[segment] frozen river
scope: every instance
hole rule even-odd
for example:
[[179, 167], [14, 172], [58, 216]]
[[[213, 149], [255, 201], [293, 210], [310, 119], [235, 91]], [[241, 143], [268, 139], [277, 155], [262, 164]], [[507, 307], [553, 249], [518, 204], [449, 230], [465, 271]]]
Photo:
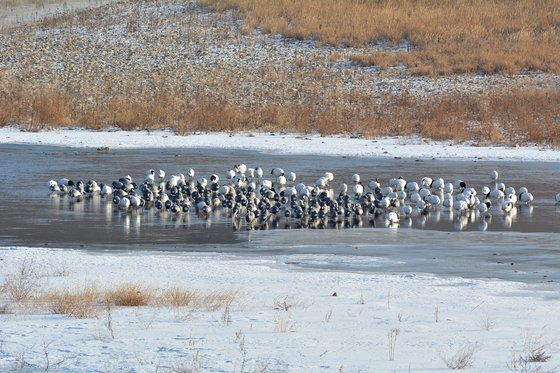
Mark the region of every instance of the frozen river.
[[[384, 159], [275, 154], [237, 150], [181, 149], [136, 149], [99, 152], [95, 150], [31, 145], [0, 145], [0, 184], [2, 200], [0, 204], [0, 246], [15, 246], [81, 248], [91, 250], [149, 250], [219, 252], [235, 254], [269, 256], [277, 258], [279, 263], [305, 267], [362, 271], [421, 272], [468, 277], [492, 277], [531, 282], [560, 281], [560, 211], [553, 202], [560, 173], [559, 163], [550, 162], [484, 161], [442, 161], [431, 159]], [[235, 164], [241, 162], [268, 170], [275, 166], [296, 172], [300, 180], [311, 183], [328, 170], [335, 174], [334, 189], [341, 182], [350, 182], [352, 173], [359, 173], [365, 181], [375, 177], [385, 184], [391, 176], [418, 181], [422, 176], [441, 177], [451, 180], [459, 178], [479, 190], [481, 186], [489, 184], [489, 171], [498, 168], [502, 182], [517, 187], [526, 186], [536, 196], [532, 206], [519, 206], [513, 214], [507, 215], [493, 209], [491, 219], [482, 220], [477, 216], [458, 218], [445, 208], [402, 220], [399, 229], [387, 229], [381, 221], [366, 217], [345, 226], [335, 224], [299, 229], [297, 224], [283, 221], [268, 225], [266, 230], [248, 231], [244, 226], [236, 227], [224, 212], [216, 213], [206, 220], [193, 212], [179, 216], [153, 210], [142, 210], [125, 213], [96, 197], [75, 204], [65, 197], [50, 197], [47, 185], [48, 180], [62, 177], [109, 182], [127, 174], [140, 181], [148, 168], [162, 168], [169, 174], [183, 172], [192, 166], [201, 177], [216, 173], [222, 175]]]

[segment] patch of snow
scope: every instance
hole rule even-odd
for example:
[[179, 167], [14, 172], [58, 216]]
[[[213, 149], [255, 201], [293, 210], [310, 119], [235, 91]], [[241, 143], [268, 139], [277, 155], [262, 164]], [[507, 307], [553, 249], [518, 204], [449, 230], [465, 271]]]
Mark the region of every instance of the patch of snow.
[[[126, 282], [162, 289], [180, 286], [206, 291], [235, 289], [239, 291], [239, 298], [229, 309], [229, 322], [224, 322], [224, 311], [197, 311], [153, 305], [139, 308], [113, 308], [112, 314], [113, 339], [106, 326], [107, 318], [103, 312], [96, 318], [76, 319], [31, 308], [0, 315], [0, 370], [9, 371], [22, 367], [30, 371], [46, 369], [47, 355], [51, 371], [188, 371], [230, 372], [235, 371], [280, 371], [303, 372], [338, 371], [433, 371], [446, 370], [441, 356], [450, 356], [465, 346], [475, 346], [472, 371], [505, 372], [514, 352], [523, 354], [529, 337], [547, 342], [560, 334], [560, 320], [552, 310], [560, 309], [560, 300], [547, 292], [515, 282], [453, 278], [444, 279], [422, 274], [363, 274], [329, 271], [291, 270], [289, 265], [278, 266], [273, 258], [243, 258], [219, 254], [132, 252], [124, 254], [38, 248], [0, 248], [0, 284], [25, 261], [33, 265], [42, 290], [71, 288], [93, 283], [102, 288]], [[394, 361], [389, 360], [388, 332], [398, 327]], [[549, 362], [536, 365], [546, 371], [560, 365], [560, 357], [553, 348], [546, 348], [553, 355]], [[287, 312], [274, 306], [285, 301], [290, 307]]]
[[70, 129], [39, 132], [26, 132], [7, 127], [0, 129], [0, 144], [36, 144], [82, 148], [91, 148], [104, 147], [125, 149], [130, 148], [158, 148], [162, 147], [234, 149], [293, 154], [313, 154], [329, 156], [426, 158], [445, 159], [524, 161], [560, 161], [560, 150], [547, 147], [535, 146], [508, 147], [504, 146], [478, 146], [466, 144], [456, 144], [450, 141], [430, 141], [417, 137], [356, 138], [341, 136], [332, 136], [324, 137], [315, 134], [305, 135], [274, 133], [209, 133], [181, 136], [169, 131], [125, 131], [115, 130], [95, 132], [94, 131]]

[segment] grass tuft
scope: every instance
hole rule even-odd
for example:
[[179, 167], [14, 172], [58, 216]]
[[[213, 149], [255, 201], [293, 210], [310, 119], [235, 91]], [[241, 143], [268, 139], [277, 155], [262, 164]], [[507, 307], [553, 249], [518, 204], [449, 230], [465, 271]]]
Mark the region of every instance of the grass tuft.
[[458, 350], [451, 356], [446, 356], [440, 353], [440, 357], [449, 370], [463, 370], [473, 366], [475, 360], [474, 357], [477, 350], [477, 346], [473, 344], [473, 345], [464, 346]]
[[45, 294], [39, 300], [47, 304], [48, 308], [52, 313], [65, 315], [76, 318], [88, 318], [95, 317], [98, 313], [99, 310], [97, 306], [99, 305], [100, 294], [96, 286], [92, 285], [88, 285], [81, 289], [73, 291], [68, 290], [58, 291], [52, 291]]
[[146, 306], [153, 299], [153, 291], [137, 284], [127, 283], [119, 286], [106, 292], [104, 300], [105, 303], [114, 304], [115, 306], [134, 307]]

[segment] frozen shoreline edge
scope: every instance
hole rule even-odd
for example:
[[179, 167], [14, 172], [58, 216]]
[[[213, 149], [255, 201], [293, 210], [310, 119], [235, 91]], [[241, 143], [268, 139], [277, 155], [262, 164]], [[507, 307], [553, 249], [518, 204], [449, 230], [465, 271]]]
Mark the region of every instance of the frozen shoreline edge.
[[207, 148], [269, 152], [273, 151], [284, 154], [336, 156], [396, 159], [403, 158], [412, 159], [466, 160], [486, 161], [490, 160], [527, 162], [534, 161], [560, 162], [560, 150], [542, 146], [507, 147], [503, 146], [477, 146], [465, 144], [455, 144], [450, 141], [434, 141], [416, 137], [355, 138], [339, 136], [322, 137], [316, 134], [303, 135], [290, 133], [209, 133], [189, 135], [177, 135], [168, 130], [149, 131], [123, 131], [119, 130], [93, 131], [81, 129], [68, 129], [37, 132], [26, 132], [10, 127], [0, 128], [0, 144], [11, 144], [60, 146], [74, 148], [94, 148], [125, 149], [152, 148]]

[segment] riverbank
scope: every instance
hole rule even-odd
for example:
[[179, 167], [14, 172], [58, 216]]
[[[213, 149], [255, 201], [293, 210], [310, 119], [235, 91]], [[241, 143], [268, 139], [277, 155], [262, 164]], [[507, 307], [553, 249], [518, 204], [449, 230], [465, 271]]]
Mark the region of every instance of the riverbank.
[[[446, 279], [412, 273], [398, 275], [299, 270], [270, 259], [238, 257], [220, 254], [195, 254], [143, 252], [112, 254], [108, 252], [89, 253], [71, 250], [16, 248], [5, 248], [0, 251], [0, 278], [5, 290], [3, 294], [0, 337], [0, 366], [4, 369], [44, 369], [49, 364], [53, 371], [115, 371], [120, 369], [140, 371], [371, 371], [428, 371], [446, 369], [446, 363], [451, 364], [454, 356], [467, 356], [473, 371], [502, 372], [540, 347], [549, 357], [545, 363], [528, 362], [530, 367], [550, 370], [559, 364], [553, 339], [560, 331], [556, 315], [548, 310], [560, 308], [559, 301], [549, 296], [553, 293], [515, 282], [453, 278]], [[41, 294], [65, 291], [72, 293], [93, 285], [101, 292], [118, 288], [122, 284], [134, 284], [146, 294], [152, 294], [145, 305], [137, 307], [114, 306], [109, 310], [100, 302], [93, 317], [77, 318], [53, 312], [53, 308], [34, 302]], [[214, 309], [156, 303], [156, 295], [170, 289], [187, 289], [199, 294], [225, 293], [235, 294], [229, 304], [220, 304]], [[30, 299], [19, 304], [10, 300], [6, 293], [6, 284], [19, 275], [22, 265], [27, 267], [28, 278], [33, 284]]]

